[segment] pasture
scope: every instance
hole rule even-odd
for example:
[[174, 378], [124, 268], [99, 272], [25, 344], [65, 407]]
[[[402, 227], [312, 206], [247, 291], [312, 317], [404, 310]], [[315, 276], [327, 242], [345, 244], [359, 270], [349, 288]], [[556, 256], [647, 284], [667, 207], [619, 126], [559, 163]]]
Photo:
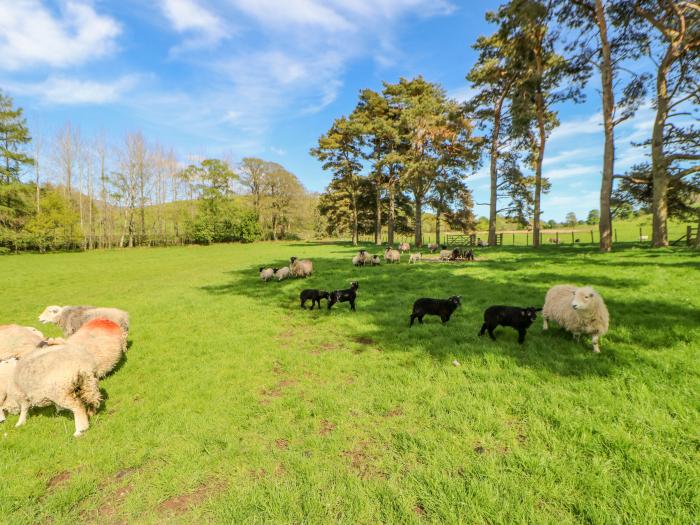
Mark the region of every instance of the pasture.
[[[55, 326], [39, 326], [35, 318], [47, 304], [88, 304], [122, 307], [131, 313], [130, 349], [123, 364], [100, 384], [106, 400], [84, 436], [74, 439], [72, 417], [52, 409], [33, 409], [26, 426], [15, 430], [16, 414], [0, 426], [0, 521], [14, 525], [40, 523], [423, 523], [544, 523], [607, 522], [692, 523], [700, 513], [700, 256], [686, 249], [650, 250], [631, 247], [604, 256], [585, 246], [477, 250], [478, 263], [407, 264], [354, 268], [349, 261], [357, 249], [342, 243], [260, 243], [253, 245], [227, 245], [0, 257], [0, 324], [13, 322], [40, 327], [46, 335], [60, 335]], [[492, 304], [541, 305], [549, 285], [568, 282], [593, 285], [606, 298], [612, 325], [596, 356], [587, 340], [577, 342], [560, 328], [543, 333], [539, 317], [521, 348], [514, 329], [498, 328], [496, 342], [477, 337], [484, 308]], [[300, 310], [297, 296], [302, 288], [344, 289], [352, 279], [359, 281], [357, 313], [345, 303], [319, 311]], [[443, 297], [462, 295], [462, 304], [445, 327], [435, 317], [408, 329], [412, 301], [420, 296]], [[314, 260], [315, 275], [307, 279], [262, 283], [256, 270], [262, 265], [281, 266], [293, 255]]]

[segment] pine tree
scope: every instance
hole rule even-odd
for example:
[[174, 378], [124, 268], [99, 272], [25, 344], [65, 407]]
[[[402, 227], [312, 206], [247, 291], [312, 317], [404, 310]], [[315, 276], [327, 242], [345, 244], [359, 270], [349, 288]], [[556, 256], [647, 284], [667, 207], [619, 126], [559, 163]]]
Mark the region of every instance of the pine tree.
[[32, 141], [26, 123], [26, 119], [22, 116], [23, 112], [22, 108], [14, 108], [12, 98], [0, 92], [0, 183], [7, 184], [19, 181], [23, 168], [33, 164], [33, 159], [22, 151], [23, 147]]

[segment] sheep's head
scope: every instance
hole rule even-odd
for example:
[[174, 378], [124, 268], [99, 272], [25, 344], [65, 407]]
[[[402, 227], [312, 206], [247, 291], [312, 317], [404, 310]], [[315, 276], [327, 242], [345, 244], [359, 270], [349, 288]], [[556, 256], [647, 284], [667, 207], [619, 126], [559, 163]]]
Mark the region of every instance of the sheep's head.
[[297, 259], [297, 257], [293, 256], [290, 259], [290, 263], [293, 264]]
[[280, 268], [272, 268], [273, 273], [277, 273], [279, 269]]
[[265, 268], [261, 267], [259, 269], [260, 274], [261, 273], [263, 272]]
[[581, 287], [583, 288], [578, 288], [572, 292], [573, 297], [571, 305], [574, 310], [581, 311], [586, 310], [591, 307], [595, 300], [597, 293], [590, 287]]
[[354, 281], [349, 284], [351, 284], [351, 288], [356, 290], [357, 289], [359, 288], [359, 283], [356, 281]]
[[42, 323], [55, 323], [58, 319], [63, 311], [63, 307], [54, 305], [47, 307], [37, 319]]
[[318, 292], [320, 293], [318, 295], [319, 299], [329, 299], [330, 297], [330, 293], [327, 291], [322, 291], [324, 290]]
[[530, 321], [533, 322], [536, 320], [537, 316], [537, 311], [541, 311], [542, 309], [543, 308], [529, 307], [527, 308], [523, 308], [521, 311], [521, 315], [525, 317]]
[[447, 299], [457, 307], [459, 307], [461, 304], [461, 296], [453, 296]]

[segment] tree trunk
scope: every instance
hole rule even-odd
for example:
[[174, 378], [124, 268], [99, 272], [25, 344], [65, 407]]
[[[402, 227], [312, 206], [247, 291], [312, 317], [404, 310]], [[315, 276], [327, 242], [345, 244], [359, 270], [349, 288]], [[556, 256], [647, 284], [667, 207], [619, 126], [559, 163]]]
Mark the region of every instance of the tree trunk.
[[653, 191], [652, 206], [653, 219], [652, 242], [652, 247], [663, 247], [668, 246], [667, 219], [668, 215], [667, 202], [668, 181], [667, 164], [664, 152], [664, 130], [669, 110], [669, 101], [667, 81], [667, 75], [673, 59], [670, 48], [658, 69], [656, 87], [657, 87], [656, 112], [652, 134], [651, 146]]
[[416, 248], [420, 248], [422, 245], [422, 197], [415, 195], [415, 210], [414, 241]]
[[387, 242], [389, 246], [393, 245], [394, 241], [395, 217], [395, 195], [394, 184], [390, 181], [388, 190], [389, 196], [389, 206], [388, 229], [388, 237]]
[[353, 223], [352, 228], [352, 245], [357, 247], [358, 241], [358, 215], [356, 199], [356, 195], [353, 193], [351, 200], [352, 204], [352, 219]]
[[603, 167], [600, 195], [600, 220], [599, 225], [600, 241], [599, 250], [604, 253], [612, 251], [612, 224], [611, 201], [613, 186], [615, 151], [613, 115], [615, 105], [613, 89], [611, 51], [607, 33], [607, 24], [602, 0], [595, 0], [595, 15], [600, 35], [602, 55], [601, 73], [604, 131], [605, 137]]
[[440, 228], [441, 220], [440, 215], [441, 215], [439, 211], [436, 211], [436, 226], [435, 230], [436, 238], [435, 242], [439, 247], [440, 243], [441, 230]]
[[[499, 142], [501, 123], [501, 115], [503, 103], [507, 92], [506, 90], [499, 98], [494, 108], [494, 120], [490, 156], [490, 209], [489, 220], [488, 243], [491, 247], [496, 244], [497, 197], [498, 181], [497, 165], [499, 150]], [[439, 245], [439, 239], [435, 241]]]
[[534, 206], [533, 229], [533, 247], [537, 249], [540, 245], [540, 225], [541, 203], [542, 177], [542, 167], [546, 142], [545, 117], [545, 109], [544, 98], [541, 87], [543, 67], [541, 53], [541, 49], [536, 49], [536, 56], [537, 71], [539, 83], [536, 95], [536, 103], [538, 130], [538, 148], [535, 169], [535, 187]]
[[382, 226], [381, 221], [381, 185], [379, 179], [379, 174], [377, 174], [376, 191], [376, 197], [375, 204], [376, 208], [375, 213], [375, 245], [381, 245], [381, 230]]

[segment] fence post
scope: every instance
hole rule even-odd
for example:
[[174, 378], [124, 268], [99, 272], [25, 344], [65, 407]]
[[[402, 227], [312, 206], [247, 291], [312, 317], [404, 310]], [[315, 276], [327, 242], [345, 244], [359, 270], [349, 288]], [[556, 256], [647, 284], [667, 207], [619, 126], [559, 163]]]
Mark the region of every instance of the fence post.
[[514, 247], [515, 245], [515, 233], [513, 233], [512, 236], [512, 243]]
[[571, 232], [572, 244], [576, 243], [575, 242], [574, 233], [574, 231]]
[[593, 230], [590, 230], [591, 240], [591, 244], [594, 244], [594, 235]]
[[686, 238], [686, 244], [687, 246], [691, 246], [692, 228], [689, 224], [687, 227]]
[[643, 240], [642, 239], [642, 228], [640, 225], [639, 230], [639, 241]]
[[[529, 232], [526, 232], [526, 246], [530, 245], [529, 244]], [[514, 235], [515, 237], [515, 234]]]
[[557, 231], [555, 235], [556, 240], [556, 244], [558, 247], [559, 243], [559, 232]]
[[617, 229], [614, 229], [614, 233], [615, 243], [617, 243], [618, 242]]

